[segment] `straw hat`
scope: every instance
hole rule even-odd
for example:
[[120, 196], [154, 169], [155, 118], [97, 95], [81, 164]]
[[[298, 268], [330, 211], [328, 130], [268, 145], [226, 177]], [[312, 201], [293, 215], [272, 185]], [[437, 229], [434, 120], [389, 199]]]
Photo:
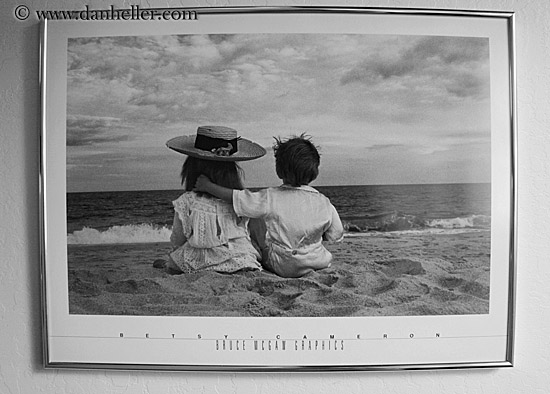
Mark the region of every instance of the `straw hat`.
[[190, 135], [175, 137], [166, 142], [167, 147], [177, 152], [190, 156], [207, 160], [226, 161], [241, 161], [252, 160], [261, 157], [266, 154], [266, 150], [259, 145], [251, 141], [237, 136], [237, 131], [231, 128], [222, 126], [199, 126], [196, 135]]

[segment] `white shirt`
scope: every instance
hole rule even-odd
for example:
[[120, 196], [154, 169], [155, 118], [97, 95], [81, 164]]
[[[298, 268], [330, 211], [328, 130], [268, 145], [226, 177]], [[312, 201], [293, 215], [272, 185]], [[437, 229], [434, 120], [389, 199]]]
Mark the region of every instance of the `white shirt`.
[[322, 244], [323, 240], [335, 242], [342, 240], [343, 236], [343, 226], [336, 210], [328, 198], [310, 186], [295, 187], [283, 185], [276, 188], [269, 188], [256, 192], [245, 190], [233, 190], [233, 205], [235, 212], [238, 216], [253, 218], [262, 218], [265, 222], [267, 230], [266, 241], [269, 252], [268, 265], [278, 274], [285, 277], [299, 277], [311, 271], [329, 267], [333, 256]]

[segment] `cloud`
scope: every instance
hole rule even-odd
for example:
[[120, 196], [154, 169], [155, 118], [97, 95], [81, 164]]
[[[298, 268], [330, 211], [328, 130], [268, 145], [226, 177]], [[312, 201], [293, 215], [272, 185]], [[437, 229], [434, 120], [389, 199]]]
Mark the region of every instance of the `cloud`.
[[[327, 156], [341, 155], [352, 160], [366, 156], [375, 158], [404, 157], [404, 161], [421, 156], [428, 161], [428, 153], [449, 151], [457, 143], [470, 141], [473, 135], [467, 134], [452, 136], [453, 130], [486, 130], [490, 129], [488, 42], [482, 38], [320, 34], [266, 34], [198, 35], [81, 38], [68, 40], [67, 140], [73, 165], [101, 164], [98, 154], [100, 150], [120, 159], [131, 158], [130, 153], [156, 146], [165, 154], [164, 142], [175, 135], [192, 134], [200, 124], [221, 124], [234, 127], [244, 136], [269, 147], [274, 136], [309, 133]], [[152, 159], [141, 175], [162, 171]], [[120, 167], [105, 166], [105, 173], [125, 170]]]
[[[112, 37], [88, 39], [77, 39], [69, 41], [69, 112], [92, 115], [99, 112], [105, 115], [124, 114], [127, 119], [146, 120], [159, 116], [168, 121], [179, 122], [184, 120], [197, 122], [213, 115], [231, 120], [239, 117], [242, 110], [248, 107], [250, 117], [262, 114], [262, 106], [269, 102], [271, 97], [282, 97], [288, 92], [284, 87], [300, 81], [279, 67], [282, 61], [276, 56], [280, 51], [269, 53], [262, 46], [263, 38], [250, 35], [184, 35], [180, 36], [138, 37]], [[287, 58], [295, 59], [288, 48], [282, 51]], [[279, 46], [277, 39], [268, 46], [272, 49]]]
[[108, 117], [103, 117], [76, 115], [67, 115], [67, 135], [66, 140], [67, 146], [82, 146], [99, 144], [109, 142], [113, 142], [128, 141], [129, 135], [119, 135], [113, 134], [113, 129], [120, 128], [124, 128], [119, 119]]
[[390, 149], [398, 148], [402, 148], [404, 146], [401, 144], [377, 144], [370, 146], [366, 147], [367, 150], [372, 151], [382, 151]]
[[[400, 41], [410, 41], [408, 45], [393, 45], [396, 51], [392, 52], [387, 49], [375, 52], [360, 61], [343, 74], [340, 81], [343, 85], [355, 83], [361, 83], [373, 87], [389, 87], [390, 81], [395, 86], [416, 92], [419, 97], [440, 94], [445, 91], [450, 97], [467, 98], [485, 98], [488, 94], [488, 79], [489, 46], [488, 39], [482, 38], [452, 37], [406, 37]], [[394, 81], [399, 81], [398, 86]]]
[[307, 34], [239, 34], [235, 35], [196, 35], [88, 38], [69, 40], [69, 113], [91, 115], [120, 116], [137, 121], [161, 119], [165, 122], [198, 122], [215, 117], [221, 122], [236, 122], [244, 117], [250, 121], [275, 120], [283, 114], [299, 116], [335, 113], [359, 119], [401, 123], [421, 121], [430, 108], [466, 99], [481, 99], [488, 94], [487, 43], [485, 39], [453, 37], [413, 37]]
[[237, 35], [193, 35], [138, 37], [114, 37], [75, 39], [69, 41], [68, 113], [90, 115], [119, 116], [141, 122], [157, 118], [170, 122], [198, 122], [215, 117], [221, 122], [234, 122], [244, 118], [254, 121], [278, 118], [282, 113], [311, 114], [333, 110], [333, 104], [329, 101], [331, 88], [337, 87], [337, 74], [349, 56], [357, 56], [353, 49], [357, 47], [356, 38], [343, 36], [266, 34], [258, 35], [241, 34]]

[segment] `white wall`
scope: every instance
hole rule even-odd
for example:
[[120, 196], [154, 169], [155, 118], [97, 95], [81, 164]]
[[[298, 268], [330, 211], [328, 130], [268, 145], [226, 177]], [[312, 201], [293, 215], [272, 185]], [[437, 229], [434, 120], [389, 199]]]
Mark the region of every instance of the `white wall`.
[[[337, 392], [366, 393], [448, 394], [453, 393], [550, 393], [550, 292], [548, 282], [550, 278], [550, 221], [550, 126], [549, 112], [550, 62], [550, 3], [546, 0], [439, 0], [365, 1], [363, 5], [383, 6], [455, 8], [516, 11], [519, 131], [519, 224], [517, 286], [516, 366], [512, 368], [493, 370], [299, 374], [174, 373], [44, 370], [41, 366], [41, 349], [38, 202], [39, 90], [38, 86], [39, 28], [35, 19], [20, 23], [13, 17], [13, 11], [22, 0], [3, 0], [0, 6], [0, 323], [0, 393], [248, 393], [252, 392], [271, 393], [333, 393]], [[72, 3], [64, 0], [24, 0], [30, 9], [82, 9], [86, 3], [92, 8], [125, 7], [125, 0], [97, 1]], [[183, 6], [232, 5], [320, 5], [306, 1], [287, 2], [263, 1], [238, 2], [227, 0], [197, 0], [184, 2]], [[180, 2], [168, 0], [150, 0], [139, 3], [144, 7], [173, 5], [182, 6]], [[346, 5], [362, 5], [350, 0]]]

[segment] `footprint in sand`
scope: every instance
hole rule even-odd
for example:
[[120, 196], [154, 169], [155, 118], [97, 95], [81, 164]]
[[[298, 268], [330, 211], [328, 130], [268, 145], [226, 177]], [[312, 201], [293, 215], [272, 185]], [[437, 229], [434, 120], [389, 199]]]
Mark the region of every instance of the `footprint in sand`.
[[476, 281], [469, 281], [461, 278], [455, 277], [443, 277], [438, 280], [438, 283], [443, 287], [450, 291], [454, 291], [456, 290], [460, 292], [474, 296], [478, 298], [489, 299], [490, 291], [489, 287], [481, 284]]
[[275, 281], [267, 279], [258, 279], [251, 284], [247, 286], [246, 290], [252, 292], [253, 292], [265, 297], [270, 295], [274, 292], [276, 287], [280, 288], [284, 285]]
[[462, 285], [459, 289], [464, 293], [469, 294], [482, 299], [489, 300], [490, 292], [490, 288], [475, 281], [468, 281]]
[[281, 309], [285, 311], [291, 310], [295, 305], [295, 303], [296, 299], [302, 295], [303, 293], [299, 292], [298, 293], [278, 294], [276, 297], [276, 305]]
[[255, 316], [259, 317], [268, 316], [281, 316], [283, 312], [275, 308], [267, 301], [263, 298], [258, 296], [258, 297], [252, 299], [243, 306], [245, 313], [249, 316]]
[[391, 279], [387, 279], [385, 280], [380, 280], [379, 285], [371, 290], [371, 295], [376, 296], [394, 289], [397, 288], [398, 284], [397, 280]]
[[[270, 316], [283, 315], [295, 308], [297, 300], [302, 296], [310, 291], [319, 289], [321, 286], [313, 280], [305, 278], [283, 278], [271, 279], [259, 278], [247, 287], [248, 291], [256, 294], [261, 297], [252, 299], [255, 302], [249, 302], [247, 309], [248, 313], [252, 315], [268, 315]], [[325, 280], [330, 283], [335, 283], [337, 278], [330, 279], [327, 274]]]
[[152, 280], [148, 279], [138, 280], [130, 279], [112, 283], [112, 284], [106, 287], [106, 290], [111, 293], [141, 294], [159, 293], [163, 291], [162, 286], [156, 282]]
[[69, 282], [69, 291], [76, 293], [84, 297], [93, 297], [97, 296], [101, 294], [101, 289], [96, 284], [86, 281], [80, 280], [79, 278], [75, 278]]
[[433, 299], [438, 301], [439, 302], [445, 302], [454, 301], [460, 298], [460, 296], [451, 291], [443, 290], [437, 287], [435, 287], [431, 289], [430, 294]]
[[320, 275], [318, 279], [319, 282], [329, 287], [333, 286], [333, 285], [339, 281], [339, 277], [337, 275], [331, 274], [323, 274], [325, 275]]
[[395, 260], [379, 261], [375, 261], [375, 263], [381, 266], [381, 271], [383, 272], [388, 276], [394, 278], [399, 277], [403, 275], [422, 275], [426, 273], [426, 272], [421, 263], [416, 261], [405, 259], [397, 259]]
[[465, 281], [464, 279], [456, 277], [441, 277], [443, 278], [439, 278], [438, 282], [441, 286], [446, 288], [449, 290], [453, 290], [456, 288], [460, 287]]

